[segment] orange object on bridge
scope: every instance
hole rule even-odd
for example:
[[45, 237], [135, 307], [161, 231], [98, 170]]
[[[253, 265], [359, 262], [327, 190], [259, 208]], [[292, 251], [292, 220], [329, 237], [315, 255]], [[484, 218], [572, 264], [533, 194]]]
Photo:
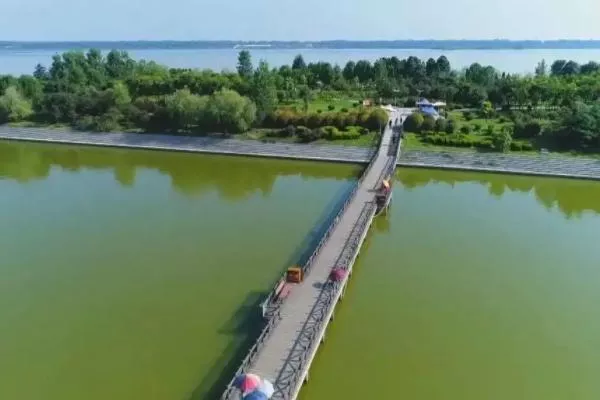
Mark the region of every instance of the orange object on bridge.
[[295, 267], [289, 267], [287, 271], [287, 282], [298, 283], [302, 282], [303, 278], [303, 273], [301, 268]]

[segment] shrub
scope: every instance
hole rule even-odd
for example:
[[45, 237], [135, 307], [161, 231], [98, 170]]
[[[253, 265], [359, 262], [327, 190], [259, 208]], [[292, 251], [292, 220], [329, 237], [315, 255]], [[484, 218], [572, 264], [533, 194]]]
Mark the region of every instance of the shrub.
[[318, 131], [320, 130], [312, 130], [304, 126], [298, 126], [296, 129], [296, 133], [300, 141], [306, 143], [311, 142], [317, 140], [321, 137], [321, 132]]
[[344, 107], [343, 109], [342, 107], [340, 111], [343, 113], [347, 113], [349, 110], [348, 109]]
[[289, 125], [281, 131], [283, 137], [291, 137], [295, 135], [296, 134], [296, 130], [295, 126], [291, 125]]
[[474, 117], [473, 112], [469, 111], [464, 111], [463, 114], [464, 119], [467, 121], [471, 121]]
[[375, 108], [377, 109], [372, 110], [368, 117], [367, 124], [365, 127], [369, 128], [373, 130], [378, 130], [385, 127], [389, 118], [387, 112], [379, 108]]
[[521, 142], [515, 141], [513, 141], [510, 145], [511, 152], [512, 151], [522, 151], [522, 146]]
[[331, 111], [335, 110], [335, 106], [333, 104], [329, 104], [331, 105], [328, 105], [328, 110]]
[[323, 125], [322, 123], [323, 119], [322, 118], [319, 114], [315, 113], [309, 115], [306, 121], [306, 126], [310, 128], [317, 128]]
[[460, 132], [464, 134], [469, 134], [471, 131], [471, 127], [469, 125], [465, 124], [466, 125], [462, 125], [460, 129]]
[[542, 131], [542, 127], [539, 121], [529, 121], [527, 122], [523, 122], [515, 123], [514, 132], [515, 138], [533, 138], [540, 135]]
[[532, 143], [528, 142], [523, 142], [521, 143], [522, 147], [522, 150], [525, 151], [533, 151], [534, 149], [534, 147]]
[[423, 123], [424, 123], [424, 117], [422, 113], [413, 113], [406, 118], [404, 122], [404, 127], [406, 131], [413, 132], [417, 132], [417, 133], [421, 131]]
[[482, 124], [478, 122], [472, 124], [472, 128], [474, 132], [480, 132], [482, 127]]
[[340, 129], [345, 129], [343, 128], [347, 125], [346, 120], [346, 115], [345, 115], [341, 113], [336, 113], [335, 115], [334, 113], [332, 124], [333, 125]]
[[446, 119], [442, 118], [438, 118], [435, 122], [435, 131], [438, 132], [442, 133], [446, 132], [447, 127], [448, 123]]
[[95, 122], [94, 117], [87, 115], [89, 116], [84, 116], [76, 121], [74, 127], [76, 130], [85, 131], [94, 130]]
[[498, 121], [503, 124], [509, 122], [509, 119], [504, 116], [503, 116], [499, 118]]
[[429, 132], [434, 131], [436, 127], [436, 123], [435, 119], [431, 116], [427, 115], [426, 117], [425, 115], [423, 122], [421, 126], [421, 131], [424, 132]]
[[451, 119], [447, 121], [446, 126], [445, 132], [449, 134], [452, 134], [456, 132], [457, 126], [456, 121], [452, 119]]
[[357, 115], [354, 113], [350, 113], [345, 115], [345, 125], [348, 126], [356, 126], [357, 124]]
[[367, 128], [363, 128], [365, 127], [361, 128], [360, 127], [360, 132], [362, 135], [366, 135], [369, 134], [370, 130]]
[[[287, 110], [281, 110], [283, 111], [278, 111], [270, 118], [273, 122], [273, 126], [276, 127], [283, 128], [291, 124], [296, 124], [297, 117], [295, 113], [291, 111]], [[267, 122], [268, 120], [264, 121]]]
[[357, 122], [360, 126], [367, 127], [368, 127], [368, 121], [370, 113], [365, 109], [363, 109], [358, 113], [357, 118]]
[[339, 134], [339, 129], [334, 126], [326, 126], [322, 128], [320, 128], [323, 138], [324, 137], [328, 139], [334, 139], [335, 136]]
[[317, 112], [319, 114], [320, 114], [324, 111], [322, 109], [318, 109]]
[[33, 114], [33, 110], [31, 101], [24, 97], [15, 86], [9, 86], [5, 91], [5, 92], [0, 98], [0, 123], [20, 121], [28, 118]]

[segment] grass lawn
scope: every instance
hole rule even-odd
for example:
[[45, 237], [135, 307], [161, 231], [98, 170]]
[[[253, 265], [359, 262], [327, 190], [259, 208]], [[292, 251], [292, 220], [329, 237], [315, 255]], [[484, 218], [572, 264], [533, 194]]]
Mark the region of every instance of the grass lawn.
[[[308, 106], [308, 111], [312, 113], [313, 112], [317, 112], [320, 110], [325, 113], [331, 111], [338, 112], [345, 108], [348, 110], [352, 110], [355, 106], [358, 101], [357, 99], [345, 98], [341, 97], [337, 98], [326, 99], [322, 98], [318, 98], [311, 101]], [[302, 100], [295, 100], [297, 101], [286, 103], [281, 103], [285, 107], [295, 107], [299, 111], [303, 111], [304, 107], [304, 104]], [[334, 110], [328, 110], [329, 105], [334, 105]]]
[[481, 118], [474, 118], [469, 121], [466, 120], [463, 113], [455, 111], [448, 112], [448, 119], [451, 119], [457, 122], [457, 132], [460, 132], [461, 127], [465, 125], [469, 125], [471, 132], [475, 131], [475, 126], [480, 125], [480, 132], [486, 133], [489, 125], [493, 126], [495, 132], [501, 132], [505, 126], [511, 126], [514, 124], [507, 119], [504, 123], [499, 117], [487, 119]]

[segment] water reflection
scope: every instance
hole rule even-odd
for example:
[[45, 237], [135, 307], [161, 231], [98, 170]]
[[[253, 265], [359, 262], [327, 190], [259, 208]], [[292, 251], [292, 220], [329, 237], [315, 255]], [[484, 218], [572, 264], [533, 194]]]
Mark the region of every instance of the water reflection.
[[11, 179], [21, 182], [45, 179], [54, 167], [69, 171], [78, 171], [86, 169], [112, 170], [115, 178], [122, 186], [130, 187], [136, 184], [136, 176], [143, 168], [158, 171], [169, 176], [173, 186], [177, 191], [189, 195], [195, 195], [216, 189], [223, 198], [232, 200], [244, 198], [257, 192], [269, 195], [278, 176], [298, 175], [304, 178], [325, 178], [339, 180], [345, 180], [358, 174], [361, 167], [335, 164], [242, 158], [181, 153], [98, 148], [88, 147], [9, 142], [0, 142], [0, 179]]
[[432, 183], [444, 183], [453, 186], [464, 183], [477, 183], [488, 188], [489, 194], [500, 199], [507, 191], [511, 192], [532, 193], [540, 204], [544, 205], [548, 209], [558, 208], [567, 218], [578, 217], [584, 212], [592, 212], [600, 214], [600, 183], [592, 181], [535, 177], [497, 174], [474, 173], [458, 171], [447, 171], [404, 168], [397, 173], [397, 178], [405, 188], [411, 189], [425, 186]]

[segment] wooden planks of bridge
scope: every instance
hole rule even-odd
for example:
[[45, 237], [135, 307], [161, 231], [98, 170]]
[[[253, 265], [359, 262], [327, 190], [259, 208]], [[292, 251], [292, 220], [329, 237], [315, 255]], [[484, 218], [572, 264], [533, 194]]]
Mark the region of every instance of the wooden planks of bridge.
[[[342, 297], [355, 260], [375, 214], [374, 189], [380, 184], [381, 180], [394, 171], [399, 152], [399, 139], [393, 132], [391, 126], [387, 126], [383, 133], [379, 148], [354, 190], [323, 240], [305, 267], [306, 271], [303, 282], [294, 286], [291, 292], [284, 301], [277, 304], [264, 331], [237, 373], [254, 373], [274, 383], [275, 391], [273, 399], [296, 399], [303, 383], [308, 379], [308, 372], [319, 345], [323, 341], [326, 328], [333, 315], [335, 304]], [[347, 270], [345, 277], [340, 283], [328, 280], [332, 267], [341, 267]], [[221, 399], [238, 399], [241, 394], [230, 385]], [[390, 112], [391, 122], [402, 116], [398, 111]]]

